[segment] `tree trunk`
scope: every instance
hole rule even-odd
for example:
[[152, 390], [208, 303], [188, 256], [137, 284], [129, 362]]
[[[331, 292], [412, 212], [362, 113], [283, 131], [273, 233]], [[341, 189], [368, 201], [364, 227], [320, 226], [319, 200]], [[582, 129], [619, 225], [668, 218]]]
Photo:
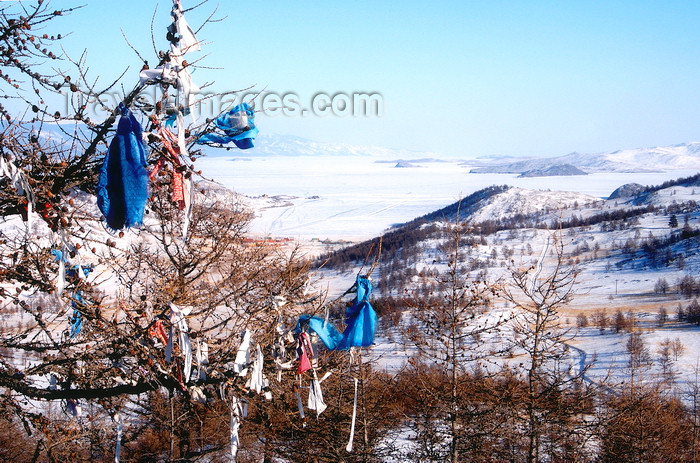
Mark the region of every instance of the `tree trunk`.
[[173, 395], [172, 390], [169, 390], [170, 418], [171, 418], [170, 425], [170, 440], [169, 459], [172, 463], [174, 456], [174, 442], [175, 438], [174, 433], [174, 423], [175, 421], [174, 412]]
[[368, 430], [366, 409], [365, 394], [365, 367], [363, 363], [362, 354], [362, 348], [360, 348], [359, 353], [360, 379], [361, 401], [361, 411], [363, 423], [363, 463], [368, 462], [368, 451], [369, 445]]

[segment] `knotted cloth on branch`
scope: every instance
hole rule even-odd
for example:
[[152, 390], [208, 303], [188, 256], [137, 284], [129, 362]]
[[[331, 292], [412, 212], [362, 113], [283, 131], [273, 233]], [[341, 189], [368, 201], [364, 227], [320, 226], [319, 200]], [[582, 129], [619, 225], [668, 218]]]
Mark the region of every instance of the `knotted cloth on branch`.
[[295, 330], [302, 331], [302, 325], [306, 325], [311, 330], [315, 332], [329, 350], [346, 350], [352, 347], [366, 347], [373, 344], [376, 328], [377, 316], [369, 301], [372, 288], [371, 282], [367, 277], [357, 276], [357, 291], [354, 304], [346, 309], [346, 315], [345, 319], [346, 327], [342, 334], [330, 323], [318, 317], [306, 315], [300, 317]]
[[108, 226], [114, 230], [142, 224], [145, 207], [148, 196], [148, 173], [146, 169], [146, 148], [143, 141], [141, 126], [129, 109], [121, 102], [119, 108], [121, 115], [118, 125], [117, 132], [110, 145], [101, 169], [97, 189], [97, 204], [106, 219]]

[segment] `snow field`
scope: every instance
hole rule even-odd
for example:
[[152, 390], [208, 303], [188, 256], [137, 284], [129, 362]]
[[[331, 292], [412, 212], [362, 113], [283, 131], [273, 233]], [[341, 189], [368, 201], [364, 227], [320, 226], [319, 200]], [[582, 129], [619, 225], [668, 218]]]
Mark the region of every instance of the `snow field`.
[[[392, 225], [406, 222], [455, 202], [461, 198], [488, 186], [506, 184], [527, 189], [574, 192], [599, 198], [606, 198], [618, 187], [626, 183], [636, 182], [645, 185], [657, 184], [663, 181], [693, 174], [695, 170], [681, 170], [652, 173], [627, 173], [605, 172], [584, 176], [560, 177], [519, 178], [514, 174], [469, 174], [470, 167], [466, 161], [446, 160], [442, 162], [417, 162], [415, 168], [395, 168], [394, 162], [376, 162], [377, 158], [368, 156], [319, 156], [262, 156], [243, 159], [232, 156], [208, 156], [197, 161], [205, 176], [249, 198], [252, 206], [261, 201], [264, 209], [256, 207], [256, 217], [250, 230], [256, 234], [293, 238], [306, 241], [312, 239], [344, 239], [358, 241], [376, 236]], [[284, 195], [289, 203], [270, 204], [270, 198]], [[577, 195], [567, 193], [561, 199]]]
[[[625, 331], [616, 333], [611, 326], [601, 330], [593, 325], [593, 314], [602, 310], [612, 320], [618, 310], [634, 319], [634, 329], [640, 334], [649, 354], [650, 362], [642, 368], [641, 375], [644, 381], [659, 381], [663, 379], [660, 350], [662, 343], [677, 341], [685, 348], [670, 364], [674, 379], [671, 390], [682, 395], [698, 382], [700, 370], [699, 327], [675, 321], [676, 307], [680, 304], [684, 307], [691, 303], [673, 290], [667, 294], [655, 294], [654, 287], [659, 278], [665, 278], [672, 287], [683, 274], [695, 275], [700, 267], [700, 257], [695, 249], [688, 252], [680, 242], [672, 246], [673, 253], [685, 255], [684, 267], [680, 269], [674, 263], [657, 268], [649, 267], [642, 258], [625, 255], [621, 248], [630, 240], [640, 246], [648, 237], [665, 238], [672, 234], [667, 213], [649, 213], [627, 220], [624, 229], [605, 229], [599, 224], [562, 230], [560, 237], [564, 244], [565, 261], [577, 265], [580, 270], [576, 280], [574, 300], [559, 310], [562, 328], [572, 334], [567, 368], [573, 373], [587, 367], [586, 379], [597, 382], [609, 381], [616, 384], [630, 382], [629, 356], [626, 345], [630, 333]], [[518, 189], [511, 189], [489, 200], [487, 205], [473, 216], [481, 218], [506, 218], [523, 212], [540, 216], [546, 223], [551, 219], [566, 220], [574, 215], [585, 218], [597, 214], [602, 210], [615, 210], [630, 207], [623, 199], [605, 201], [576, 194], [561, 194], [554, 192], [529, 192]], [[487, 244], [476, 245], [465, 252], [465, 260], [476, 259], [490, 262], [490, 267], [485, 270], [490, 281], [507, 280], [507, 266], [522, 268], [534, 265], [550, 231], [542, 229], [517, 229], [500, 231], [487, 237]], [[378, 334], [377, 343], [372, 349], [379, 368], [397, 372], [416, 351], [402, 336], [410, 321], [410, 314], [405, 314], [401, 324]], [[696, 200], [696, 193], [692, 187], [672, 187], [649, 195], [648, 202], [660, 207]], [[439, 239], [422, 242], [426, 249], [415, 265], [418, 273], [432, 269], [444, 271], [447, 265], [437, 250]], [[502, 326], [491, 335], [480, 340], [491, 344], [491, 350], [496, 351], [514, 343], [515, 335]], [[507, 357], [495, 357], [484, 363], [493, 367], [522, 362], [520, 352], [516, 349]], [[669, 321], [660, 326], [656, 320], [661, 306], [667, 311]], [[555, 264], [551, 249], [544, 261], [543, 275]], [[688, 215], [689, 225], [697, 227], [699, 213], [694, 210]], [[579, 314], [588, 317], [589, 327], [577, 328]], [[503, 256], [506, 250], [511, 253], [511, 263]], [[683, 226], [684, 216], [678, 213], [679, 225]], [[412, 278], [415, 284], [420, 284], [420, 276]], [[554, 210], [542, 215], [547, 206]]]

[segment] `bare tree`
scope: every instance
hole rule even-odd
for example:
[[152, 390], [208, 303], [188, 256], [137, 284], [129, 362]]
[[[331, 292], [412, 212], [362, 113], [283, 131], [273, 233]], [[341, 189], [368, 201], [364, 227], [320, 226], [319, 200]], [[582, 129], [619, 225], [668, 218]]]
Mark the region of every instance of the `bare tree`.
[[629, 356], [628, 366], [630, 373], [630, 382], [633, 388], [640, 379], [640, 369], [651, 364], [651, 358], [649, 350], [644, 341], [640, 332], [636, 331], [629, 334], [627, 342], [625, 346]]
[[631, 331], [633, 328], [633, 317], [625, 314], [622, 310], [618, 309], [615, 313], [614, 324], [614, 328], [616, 333], [623, 331]]
[[[586, 368], [578, 368], [570, 361], [572, 353], [567, 343], [573, 336], [560, 325], [559, 310], [570, 301], [574, 294], [575, 268], [565, 266], [563, 244], [559, 235], [548, 235], [537, 265], [524, 269], [514, 269], [511, 273], [512, 284], [504, 292], [504, 297], [518, 312], [514, 329], [515, 343], [525, 354], [527, 361], [521, 364], [527, 383], [526, 391], [523, 398], [524, 406], [523, 414], [526, 440], [525, 450], [527, 462], [541, 461], [544, 452], [550, 458], [567, 448], [564, 442], [576, 442], [579, 447], [585, 441], [586, 427], [582, 418], [584, 410], [571, 404], [583, 405], [588, 402], [582, 399], [570, 402], [568, 407], [561, 406], [562, 399], [573, 394], [582, 398], [592, 395], [582, 379]], [[547, 267], [545, 259], [551, 249], [554, 255], [554, 262]], [[569, 439], [575, 434], [581, 434], [576, 439]]]
[[[17, 90], [22, 114], [10, 115], [10, 109], [0, 106], [2, 160], [0, 206], [7, 225], [0, 240], [0, 294], [3, 313], [11, 308], [17, 315], [5, 325], [0, 346], [0, 388], [3, 392], [0, 413], [13, 430], [21, 431], [29, 454], [16, 453], [17, 460], [95, 461], [111, 457], [116, 433], [130, 457], [148, 448], [146, 459], [194, 459], [228, 447], [232, 397], [246, 397], [252, 408], [262, 396], [251, 393], [249, 362], [237, 363], [244, 339], [253, 339], [268, 358], [279, 338], [278, 327], [288, 323], [300, 307], [318, 308], [319, 300], [307, 290], [308, 268], [297, 251], [285, 252], [263, 241], [250, 244], [245, 235], [252, 214], [205, 182], [196, 183], [192, 160], [200, 156], [196, 135], [214, 130], [210, 119], [197, 126], [178, 124], [178, 134], [169, 140], [162, 122], [173, 113], [183, 115], [189, 108], [175, 82], [157, 81], [161, 100], [144, 105], [138, 95], [147, 83], [139, 82], [120, 96], [123, 104], [150, 134], [146, 142], [152, 165], [167, 153], [177, 152], [182, 163], [165, 164], [154, 177], [144, 225], [125, 231], [106, 230], [91, 196], [116, 123], [125, 111], [105, 106], [108, 116], [104, 121], [91, 121], [85, 103], [118, 89], [121, 78], [99, 90], [88, 75], [84, 55], [77, 61], [48, 50], [62, 35], [49, 35], [45, 29], [70, 10], [53, 10], [42, 0], [0, 7], [0, 68], [3, 82]], [[42, 93], [57, 91], [73, 93], [71, 114], [51, 110]], [[174, 179], [191, 182], [191, 202], [187, 212], [173, 191]], [[54, 71], [49, 78], [35, 69], [44, 69], [35, 59], [59, 61], [73, 70]], [[171, 65], [176, 58], [172, 49], [158, 54], [155, 66]], [[270, 392], [269, 382], [261, 381], [260, 393]], [[182, 38], [168, 30], [170, 45]], [[167, 106], [174, 92], [181, 105]], [[260, 444], [252, 441], [251, 452]]]
[[660, 294], [664, 294], [665, 295], [669, 290], [669, 285], [665, 278], [659, 278], [655, 284], [654, 289], [655, 292]]
[[604, 309], [597, 309], [593, 315], [595, 324], [599, 329], [601, 333], [608, 327], [609, 323], [609, 319]]
[[479, 362], [504, 353], [493, 350], [496, 343], [487, 343], [481, 338], [492, 335], [498, 336], [498, 328], [505, 325], [510, 317], [510, 312], [495, 312], [490, 301], [497, 292], [497, 287], [484, 281], [471, 279], [465, 268], [462, 243], [467, 229], [463, 222], [451, 226], [442, 247], [448, 266], [441, 272], [434, 270], [428, 273], [434, 277], [429, 284], [431, 290], [427, 296], [417, 295], [406, 300], [413, 323], [410, 336], [419, 353], [411, 361], [408, 369], [403, 376], [410, 378], [402, 392], [414, 403], [412, 424], [419, 444], [412, 457], [420, 461], [459, 461], [483, 458], [485, 437], [496, 430], [484, 417], [492, 416], [493, 408], [485, 406], [484, 397], [473, 393], [477, 384], [483, 389], [485, 377], [493, 374], [481, 368]]
[[674, 341], [666, 337], [662, 342], [657, 350], [657, 354], [659, 355], [659, 362], [662, 368], [662, 374], [665, 381], [672, 383], [675, 379], [676, 373], [674, 369], [674, 360], [673, 351]]
[[658, 310], [657, 318], [657, 322], [659, 326], [663, 326], [668, 320], [669, 319], [668, 314], [668, 312], [665, 306], [660, 306]]

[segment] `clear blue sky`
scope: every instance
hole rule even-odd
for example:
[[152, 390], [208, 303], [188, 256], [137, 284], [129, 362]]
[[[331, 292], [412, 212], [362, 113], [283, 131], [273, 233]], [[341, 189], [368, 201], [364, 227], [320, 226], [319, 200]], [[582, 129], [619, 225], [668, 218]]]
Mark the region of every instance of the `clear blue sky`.
[[[477, 1], [395, 2], [358, 0], [349, 2], [220, 1], [218, 16], [228, 16], [224, 21], [208, 25], [197, 37], [206, 42], [204, 65], [223, 69], [195, 71], [195, 82], [216, 80], [216, 90], [229, 91], [250, 86], [280, 93], [295, 92], [304, 105], [318, 92], [380, 92], [384, 101], [383, 117], [259, 117], [258, 124], [262, 132], [294, 135], [321, 141], [434, 151], [452, 156], [501, 155], [557, 155], [573, 151], [592, 152], [700, 141], [700, 1]], [[129, 88], [136, 79], [141, 63], [122, 38], [120, 28], [141, 52], [154, 61], [150, 30], [151, 17], [158, 4], [155, 28], [157, 47], [165, 49], [164, 27], [169, 23], [170, 0], [149, 0], [87, 1], [87, 6], [51, 26], [73, 33], [63, 45], [75, 56], [86, 47], [91, 72], [107, 83], [129, 64], [132, 70], [124, 82]], [[196, 29], [217, 3], [211, 2], [186, 16]], [[186, 9], [199, 1], [181, 0]], [[68, 5], [67, 0], [54, 0], [53, 4]]]

